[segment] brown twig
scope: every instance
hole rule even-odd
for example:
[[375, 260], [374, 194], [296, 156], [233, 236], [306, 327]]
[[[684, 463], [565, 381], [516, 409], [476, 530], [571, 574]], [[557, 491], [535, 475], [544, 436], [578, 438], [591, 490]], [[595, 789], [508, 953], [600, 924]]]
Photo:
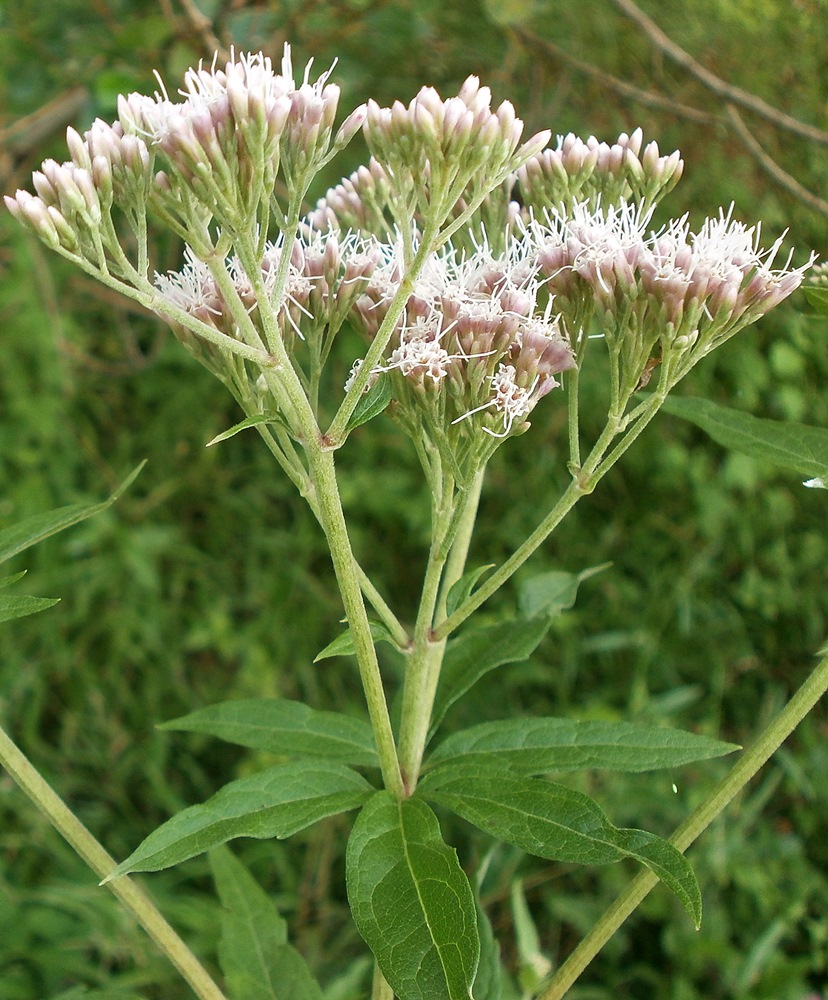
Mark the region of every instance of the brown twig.
[[683, 68], [709, 90], [727, 103], [742, 106], [778, 126], [812, 141], [828, 145], [828, 133], [801, 121], [770, 105], [757, 96], [724, 81], [700, 64], [685, 50], [675, 43], [631, 0], [611, 0], [618, 8], [638, 25], [658, 50]]
[[828, 202], [814, 194], [803, 186], [791, 175], [777, 164], [775, 160], [764, 150], [748, 128], [735, 106], [726, 102], [725, 107], [727, 118], [743, 143], [765, 171], [782, 187], [813, 210], [828, 216]]
[[701, 124], [710, 125], [719, 123], [720, 119], [715, 116], [656, 93], [638, 88], [592, 64], [583, 61], [571, 55], [550, 41], [540, 37], [523, 28], [516, 28], [513, 32], [520, 40], [553, 57], [558, 59], [567, 65], [597, 80], [623, 97], [647, 106], [661, 109], [682, 118]]

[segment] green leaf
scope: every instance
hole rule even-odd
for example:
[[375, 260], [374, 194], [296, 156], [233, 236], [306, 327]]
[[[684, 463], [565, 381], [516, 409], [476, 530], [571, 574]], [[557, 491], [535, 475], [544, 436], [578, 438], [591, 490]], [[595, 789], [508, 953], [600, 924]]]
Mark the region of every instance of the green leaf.
[[371, 728], [366, 721], [335, 713], [315, 710], [300, 702], [276, 699], [252, 699], [226, 702], [205, 708], [161, 724], [159, 729], [206, 733], [231, 743], [276, 754], [294, 757], [324, 758], [341, 763], [362, 766], [380, 766]]
[[824, 315], [828, 315], [828, 287], [812, 286], [804, 286], [803, 289], [805, 296], [810, 305], [814, 307], [818, 312]]
[[[313, 663], [335, 656], [354, 655], [355, 651], [353, 636], [350, 627], [346, 631], [336, 638], [315, 657]], [[392, 635], [388, 628], [382, 622], [370, 621], [369, 625], [371, 634], [375, 644], [381, 641], [389, 642], [397, 648]]]
[[797, 423], [760, 419], [742, 412], [723, 407], [706, 400], [686, 397], [669, 397], [663, 405], [665, 411], [694, 423], [721, 445], [762, 460], [794, 470], [799, 474], [828, 479], [828, 430]]
[[224, 910], [222, 914], [222, 932], [219, 947], [219, 961], [233, 1000], [321, 1000], [322, 993], [303, 958], [287, 941], [287, 926], [270, 899], [240, 861], [225, 847], [210, 850], [209, 860], [219, 897]]
[[479, 950], [476, 909], [471, 888], [454, 851], [443, 842], [438, 821], [427, 804], [415, 798], [400, 801], [388, 792], [378, 792], [369, 800], [358, 817], [348, 843], [346, 862], [348, 896], [356, 926], [370, 947], [388, 983], [401, 1000], [468, 1000], [478, 964]]
[[35, 597], [24, 595], [18, 596], [0, 595], [0, 623], [30, 615], [46, 609], [58, 603], [60, 599], [51, 599]]
[[527, 659], [537, 647], [549, 628], [550, 621], [547, 617], [526, 621], [507, 621], [497, 625], [468, 630], [448, 643], [432, 715], [431, 734], [435, 731], [449, 707], [471, 688], [482, 676], [498, 666]]
[[492, 768], [528, 775], [595, 768], [632, 772], [677, 767], [692, 762], [734, 752], [739, 746], [684, 731], [619, 722], [593, 721], [582, 722], [557, 718], [529, 718], [484, 723], [451, 735], [436, 748], [428, 760], [428, 768], [437, 765], [474, 768], [480, 775]]
[[418, 787], [422, 795], [449, 808], [482, 830], [535, 856], [576, 864], [604, 864], [617, 861], [626, 856], [635, 858], [652, 870], [678, 897], [698, 927], [701, 914], [701, 897], [694, 873], [683, 855], [668, 842], [644, 831], [618, 829], [610, 823], [600, 806], [591, 798], [577, 791], [540, 779], [523, 777], [507, 771], [480, 776], [447, 769], [442, 775], [438, 770], [425, 777]]
[[347, 427], [348, 432], [369, 421], [385, 410], [392, 398], [392, 381], [386, 374], [381, 374], [373, 385], [359, 400], [348, 422]]
[[34, 515], [0, 532], [0, 563], [7, 560], [42, 540], [90, 517], [106, 509], [114, 503], [132, 483], [146, 463], [142, 461], [108, 499], [95, 505], [72, 504], [52, 511]]
[[269, 411], [264, 413], [255, 415], [247, 418], [232, 426], [232, 427], [216, 436], [208, 442], [205, 447], [210, 447], [231, 438], [245, 429], [268, 423], [279, 423], [283, 422], [280, 414], [274, 411]]
[[550, 571], [531, 577], [522, 584], [519, 590], [518, 601], [519, 610], [522, 617], [531, 618], [543, 615], [555, 617], [574, 605], [579, 587], [583, 581], [607, 568], [611, 563], [606, 563], [587, 569], [578, 574], [573, 574], [560, 571]]
[[298, 761], [277, 766], [230, 783], [204, 803], [190, 807], [177, 814], [148, 836], [137, 849], [103, 881], [136, 871], [154, 871], [169, 867], [237, 837], [246, 836], [259, 839], [288, 837], [321, 819], [360, 806], [373, 791], [372, 786], [360, 775], [343, 766], [325, 762]]
[[472, 593], [476, 584], [483, 575], [493, 568], [495, 564], [488, 564], [468, 571], [450, 588], [446, 600], [446, 617], [451, 616], [454, 612]]
[[28, 571], [26, 569], [7, 577], [0, 579], [0, 589], [4, 589], [14, 584], [24, 577]]
[[477, 896], [475, 898], [478, 933], [480, 940], [480, 959], [472, 990], [474, 1000], [501, 1000], [502, 986], [500, 955], [500, 949], [496, 939], [490, 922]]

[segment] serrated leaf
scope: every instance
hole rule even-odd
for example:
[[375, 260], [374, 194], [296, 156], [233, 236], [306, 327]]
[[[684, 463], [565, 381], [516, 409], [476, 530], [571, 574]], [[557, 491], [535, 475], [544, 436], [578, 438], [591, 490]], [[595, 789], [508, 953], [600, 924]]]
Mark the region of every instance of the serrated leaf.
[[770, 463], [795, 470], [799, 474], [828, 479], [828, 430], [803, 424], [756, 418], [748, 414], [715, 404], [707, 400], [684, 397], [669, 397], [663, 405], [665, 411], [694, 423], [721, 445]]
[[233, 1000], [321, 1000], [322, 993], [303, 958], [287, 941], [287, 925], [269, 898], [239, 860], [224, 847], [210, 850], [209, 860], [222, 907], [222, 932], [219, 948], [219, 961]]
[[806, 298], [810, 305], [823, 315], [828, 315], [828, 287], [812, 286], [803, 286], [803, 290]]
[[174, 816], [146, 838], [138, 848], [103, 881], [136, 871], [154, 871], [169, 867], [237, 837], [270, 838], [286, 838], [323, 818], [360, 806], [374, 789], [361, 775], [341, 765], [320, 761], [298, 761], [274, 767], [230, 783], [204, 803], [187, 808]]
[[24, 617], [46, 609], [55, 605], [61, 599], [51, 599], [35, 597], [24, 595], [16, 596], [0, 595], [0, 623]]
[[594, 721], [581, 722], [556, 718], [528, 718], [484, 723], [451, 735], [434, 750], [427, 763], [428, 767], [458, 766], [472, 768], [480, 775], [494, 768], [528, 776], [553, 772], [597, 768], [629, 772], [678, 767], [691, 762], [731, 753], [740, 747], [686, 731], [618, 722]]
[[0, 532], [0, 562], [5, 561], [35, 544], [106, 509], [114, 503], [132, 483], [146, 463], [142, 461], [108, 499], [100, 503], [92, 505], [73, 504], [51, 511], [35, 515], [9, 527]]
[[348, 432], [366, 423], [384, 411], [392, 399], [392, 386], [391, 379], [385, 374], [381, 374], [373, 385], [359, 400], [348, 422], [347, 427]]
[[535, 856], [577, 864], [607, 864], [629, 855], [647, 866], [677, 895], [698, 927], [701, 914], [701, 898], [695, 875], [683, 855], [668, 842], [644, 831], [619, 829], [612, 825], [599, 805], [591, 798], [579, 792], [541, 779], [524, 777], [507, 771], [482, 776], [452, 771], [442, 773], [437, 771], [425, 776], [418, 787], [421, 795], [449, 808], [482, 830]]
[[264, 413], [255, 415], [244, 419], [227, 430], [217, 435], [208, 442], [204, 447], [210, 447], [231, 438], [243, 430], [263, 424], [270, 423], [278, 423], [283, 422], [280, 414], [274, 411], [269, 411]]
[[518, 595], [518, 605], [521, 616], [525, 618], [531, 618], [543, 615], [555, 617], [574, 605], [580, 584], [590, 577], [602, 571], [612, 564], [606, 563], [575, 574], [559, 571], [548, 571], [532, 577], [522, 583]]
[[418, 799], [399, 800], [387, 792], [378, 792], [368, 801], [356, 821], [347, 847], [346, 866], [348, 895], [355, 923], [377, 959], [380, 968], [399, 1000], [468, 1000], [478, 964], [479, 950], [476, 909], [471, 887], [458, 861], [456, 852], [443, 842], [436, 817], [426, 803]]
[[[313, 663], [335, 656], [354, 655], [355, 651], [353, 636], [350, 627], [346, 631], [336, 638], [315, 657]], [[369, 626], [371, 634], [375, 644], [381, 641], [389, 642], [397, 648], [392, 635], [388, 628], [382, 622], [370, 621]]]
[[448, 643], [432, 715], [431, 734], [435, 731], [449, 707], [471, 688], [477, 681], [489, 671], [505, 664], [525, 660], [533, 653], [550, 627], [550, 621], [547, 617], [528, 621], [507, 621], [497, 625], [468, 630]]
[[380, 766], [371, 728], [366, 721], [334, 712], [317, 711], [300, 702], [277, 699], [248, 699], [221, 703], [163, 723], [158, 728], [168, 730], [206, 733], [231, 743], [276, 754], [297, 757], [323, 758], [341, 763], [362, 766]]
[[493, 568], [495, 564], [487, 564], [468, 571], [457, 580], [449, 590], [446, 600], [446, 617], [451, 616], [454, 612], [472, 593], [476, 584], [483, 575]]

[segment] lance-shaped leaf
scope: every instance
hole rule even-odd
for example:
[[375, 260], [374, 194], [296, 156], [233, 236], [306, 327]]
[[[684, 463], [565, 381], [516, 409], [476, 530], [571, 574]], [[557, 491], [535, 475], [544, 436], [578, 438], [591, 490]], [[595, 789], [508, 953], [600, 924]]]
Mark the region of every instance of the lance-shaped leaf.
[[287, 925], [269, 898], [243, 865], [226, 847], [212, 849], [209, 856], [210, 865], [223, 909], [219, 959], [232, 1000], [321, 1000], [322, 993], [303, 958], [287, 941]]
[[[314, 663], [335, 656], [355, 655], [355, 646], [353, 636], [350, 627], [319, 652], [313, 661]], [[369, 628], [374, 644], [383, 641], [390, 643], [397, 649], [395, 641], [389, 629], [382, 622], [369, 621]]]
[[51, 511], [35, 515], [9, 527], [0, 532], [0, 562], [5, 561], [42, 540], [90, 517], [106, 509], [114, 503], [132, 483], [146, 463], [142, 461], [107, 500], [93, 505], [73, 504]]
[[372, 386], [359, 400], [348, 422], [347, 427], [348, 432], [366, 423], [384, 411], [392, 399], [392, 383], [390, 378], [385, 375], [380, 375]]
[[217, 435], [208, 442], [206, 446], [207, 448], [231, 438], [242, 431], [246, 429], [264, 424], [283, 423], [283, 419], [278, 412], [273, 411], [259, 414], [246, 418], [225, 431]]
[[550, 571], [535, 575], [524, 581], [519, 588], [518, 603], [521, 616], [525, 618], [534, 618], [542, 615], [554, 617], [573, 606], [581, 583], [607, 568], [610, 562], [586, 569], [577, 575], [561, 571]]
[[186, 809], [174, 816], [146, 838], [138, 848], [108, 876], [105, 881], [133, 871], [154, 871], [169, 867], [237, 837], [270, 838], [286, 838], [325, 817], [359, 807], [374, 790], [362, 776], [344, 766], [321, 761], [298, 761], [277, 766], [230, 783], [204, 803]]
[[498, 625], [469, 630], [448, 643], [432, 715], [432, 734], [450, 706], [465, 693], [485, 674], [499, 666], [527, 659], [537, 647], [549, 628], [551, 619], [542, 617], [526, 621], [521, 620], [504, 622]]
[[481, 577], [493, 568], [496, 564], [488, 564], [471, 569], [464, 574], [451, 586], [446, 599], [446, 616], [450, 616], [470, 596]]
[[58, 603], [60, 599], [41, 598], [25, 595], [13, 596], [0, 594], [0, 623], [27, 616], [46, 609]]
[[371, 949], [384, 976], [400, 1000], [468, 1000], [479, 960], [477, 916], [472, 890], [454, 851], [443, 842], [436, 817], [426, 803], [415, 798], [400, 801], [388, 792], [378, 792], [368, 801], [357, 819], [348, 844], [346, 863], [348, 895], [355, 923]]
[[633, 772], [681, 766], [690, 762], [730, 753], [739, 748], [735, 745], [685, 731], [620, 722], [590, 721], [583, 722], [557, 718], [531, 718], [499, 721], [481, 724], [451, 735], [436, 748], [428, 760], [428, 767], [453, 764], [475, 769], [479, 775], [493, 768], [529, 775], [594, 768]]
[[645, 831], [617, 829], [593, 799], [577, 791], [543, 780], [516, 775], [508, 771], [480, 776], [448, 768], [426, 775], [418, 787], [422, 795], [449, 808], [482, 830], [535, 856], [577, 864], [607, 864], [629, 856], [646, 865], [677, 895], [698, 927], [701, 914], [701, 898], [695, 875], [683, 855], [667, 841]]
[[799, 474], [828, 479], [828, 430], [803, 424], [756, 418], [749, 414], [718, 405], [704, 399], [671, 397], [662, 405], [665, 411], [696, 424], [721, 445], [762, 460], [794, 470]]
[[365, 721], [334, 712], [318, 711], [300, 702], [276, 699], [248, 699], [221, 703], [163, 723], [161, 729], [205, 733], [235, 744], [276, 754], [294, 757], [324, 758], [341, 763], [362, 766], [379, 766], [371, 726]]

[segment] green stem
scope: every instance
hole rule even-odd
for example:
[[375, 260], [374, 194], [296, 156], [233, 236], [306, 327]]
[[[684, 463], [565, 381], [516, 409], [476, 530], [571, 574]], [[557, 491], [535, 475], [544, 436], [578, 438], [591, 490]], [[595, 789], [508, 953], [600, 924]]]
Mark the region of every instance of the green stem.
[[[676, 831], [670, 841], [682, 854], [710, 824], [765, 763], [828, 690], [828, 656], [824, 656], [793, 697], [707, 798]], [[650, 871], [644, 871], [635, 878], [624, 893], [614, 902], [557, 972], [540, 995], [538, 1000], [560, 1000], [603, 946], [658, 882], [658, 878]]]
[[437, 616], [445, 616], [447, 596], [451, 588], [463, 575], [474, 529], [481, 491], [485, 475], [485, 465], [476, 475], [465, 497], [457, 529], [445, 567], [437, 607]]
[[317, 441], [307, 443], [306, 450], [310, 472], [316, 492], [315, 508], [329, 544], [336, 576], [353, 639], [362, 682], [379, 755], [385, 787], [400, 798], [405, 792], [379, 666], [362, 595], [360, 580], [352, 550], [339, 494], [332, 452], [323, 449]]
[[432, 539], [414, 633], [413, 646], [406, 665], [400, 722], [400, 764], [407, 793], [411, 794], [416, 786], [429, 728], [433, 704], [446, 644], [445, 638], [434, 642], [432, 631], [435, 612], [440, 592], [440, 583], [448, 552], [445, 544], [447, 534], [451, 528], [456, 510], [456, 500], [453, 479], [444, 471], [433, 499], [432, 518]]
[[[23, 791], [96, 874], [102, 878], [110, 874], [117, 863], [71, 811], [4, 731], [0, 727], [0, 762]], [[165, 954], [201, 1000], [225, 1000], [224, 995], [190, 950], [164, 918], [141, 888], [127, 877], [122, 877], [107, 883], [107, 886]]]
[[451, 615], [443, 620], [434, 630], [433, 638], [438, 639], [446, 638], [513, 575], [545, 540], [582, 496], [592, 492], [599, 481], [620, 458], [656, 414], [663, 401], [663, 394], [654, 394], [648, 401], [636, 424], [623, 436], [607, 459], [603, 459], [619, 429], [619, 421], [609, 420], [593, 448], [578, 476], [572, 480], [556, 504], [530, 535], [500, 567], [486, 579], [474, 593]]

